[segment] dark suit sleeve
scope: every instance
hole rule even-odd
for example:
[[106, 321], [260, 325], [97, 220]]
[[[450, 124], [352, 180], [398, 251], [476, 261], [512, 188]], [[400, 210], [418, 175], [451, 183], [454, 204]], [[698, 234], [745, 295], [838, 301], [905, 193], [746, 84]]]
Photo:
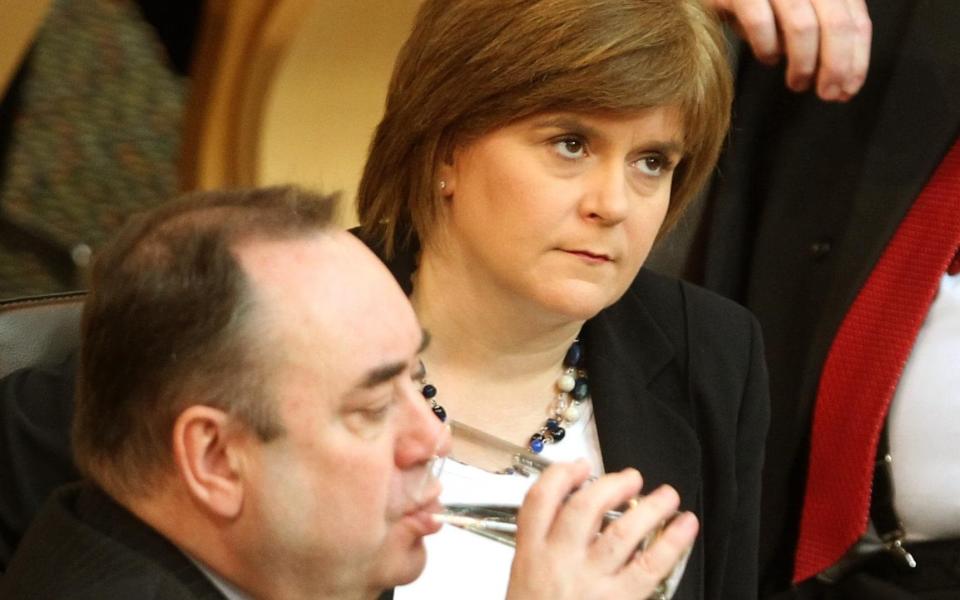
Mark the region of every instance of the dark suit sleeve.
[[761, 330], [757, 320], [751, 317], [751, 344], [749, 370], [741, 402], [738, 421], [736, 449], [736, 473], [738, 501], [731, 530], [730, 552], [721, 598], [753, 598], [757, 596], [759, 523], [761, 488], [761, 474], [770, 415], [769, 386]]
[[73, 410], [75, 360], [72, 356], [62, 364], [51, 368], [26, 369], [15, 372], [0, 380], [0, 571], [5, 570], [14, 549], [31, 521], [52, 491], [61, 485], [80, 478], [72, 462], [69, 433]]

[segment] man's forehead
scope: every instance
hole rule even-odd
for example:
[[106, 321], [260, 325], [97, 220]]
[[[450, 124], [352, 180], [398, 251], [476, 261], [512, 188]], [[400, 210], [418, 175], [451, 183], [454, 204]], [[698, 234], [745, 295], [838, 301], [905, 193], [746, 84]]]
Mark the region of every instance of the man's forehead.
[[320, 301], [331, 303], [355, 302], [364, 297], [374, 297], [397, 284], [376, 256], [353, 236], [345, 231], [329, 231], [298, 238], [275, 240], [251, 240], [237, 246], [234, 251], [249, 280], [262, 296], [271, 300], [302, 301], [312, 305]]
[[262, 316], [281, 328], [291, 330], [286, 334], [294, 337], [320, 335], [343, 350], [353, 346], [359, 351], [362, 347], [419, 345], [421, 333], [408, 301], [393, 278], [375, 255], [352, 235], [342, 231], [334, 231], [324, 235], [297, 240], [267, 241], [251, 241], [237, 249], [238, 256], [249, 278], [254, 296], [263, 309]]
[[319, 231], [308, 235], [275, 239], [255, 237], [244, 240], [238, 243], [231, 249], [249, 277], [254, 280], [280, 278], [291, 272], [304, 271], [316, 272], [335, 265], [344, 255], [349, 255], [354, 248], [348, 243], [347, 236], [339, 232]]

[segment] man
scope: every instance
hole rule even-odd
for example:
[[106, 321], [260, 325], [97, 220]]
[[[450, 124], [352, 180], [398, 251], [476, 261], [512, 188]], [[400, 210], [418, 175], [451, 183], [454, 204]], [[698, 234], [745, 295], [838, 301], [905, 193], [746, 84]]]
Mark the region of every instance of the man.
[[288, 188], [252, 192], [208, 194], [175, 201], [128, 227], [98, 258], [83, 320], [83, 347], [74, 435], [75, 461], [91, 482], [65, 488], [45, 510], [4, 577], [4, 594], [13, 597], [219, 597], [219, 593], [265, 598], [375, 596], [381, 589], [416, 578], [425, 560], [421, 537], [438, 529], [429, 514], [436, 510], [437, 484], [416, 495], [427, 474], [427, 463], [447, 440], [440, 423], [425, 406], [410, 373], [424, 338], [407, 300], [378, 260], [348, 233], [328, 229], [332, 202]]
[[[84, 312], [73, 442], [74, 460], [87, 480], [57, 490], [24, 537], [0, 584], [1, 598], [375, 598], [382, 590], [414, 580], [425, 566], [423, 536], [437, 531], [439, 483], [430, 475], [429, 462], [449, 449], [449, 433], [430, 411], [413, 379], [426, 339], [405, 296], [382, 263], [351, 234], [329, 228], [332, 201], [290, 187], [198, 194], [169, 203], [131, 223], [98, 255]], [[652, 548], [633, 558], [639, 540], [679, 505], [675, 493], [653, 495], [597, 536], [601, 514], [638, 493], [641, 481], [635, 470], [608, 476], [576, 493], [589, 473], [585, 462], [553, 467], [542, 476], [520, 516], [521, 533], [511, 583], [511, 599], [557, 598], [586, 586], [599, 598], [621, 598], [631, 590], [653, 589], [695, 539], [696, 523], [673, 525]], [[573, 559], [579, 569], [557, 569]]]
[[[958, 274], [949, 266], [951, 248], [941, 255], [940, 287], [915, 346], [908, 340], [913, 352], [893, 400], [882, 416], [889, 430], [894, 492], [879, 500], [859, 522], [840, 521], [864, 531], [867, 521], [898, 519], [903, 543], [917, 561], [914, 569], [896, 552], [875, 552], [867, 562], [841, 558], [836, 552], [821, 562], [794, 560], [807, 538], [802, 526], [804, 510], [808, 529], [826, 521], [804, 501], [826, 488], [809, 474], [824, 471], [846, 458], [843, 453], [810, 454], [819, 437], [813, 422], [833, 386], [825, 383], [825, 372], [839, 373], [840, 383], [853, 377], [850, 367], [830, 370], [855, 306], [862, 301], [901, 227], [937, 179], [960, 135], [960, 46], [955, 35], [960, 25], [960, 4], [946, 1], [868, 1], [874, 32], [870, 75], [860, 93], [846, 104], [825, 104], [810, 95], [799, 96], [782, 89], [782, 73], [745, 60], [740, 67], [732, 140], [706, 213], [699, 281], [754, 310], [764, 329], [771, 386], [772, 418], [765, 465], [761, 523], [761, 596], [792, 598], [874, 598], [957, 597], [960, 575], [956, 558], [960, 544], [955, 491], [941, 475], [957, 467], [950, 451], [955, 440], [957, 372], [955, 368], [934, 369], [930, 351], [956, 365], [956, 328], [928, 316], [949, 313]], [[822, 414], [826, 430], [870, 430], [867, 415], [855, 407], [853, 394], [844, 398], [846, 410]], [[877, 365], [882, 351], [879, 334], [888, 324], [872, 319], [865, 327], [868, 364]], [[957, 224], [960, 196], [954, 196], [954, 211], [936, 224], [944, 230]], [[856, 555], [881, 547], [866, 540], [853, 546]], [[924, 386], [906, 386], [910, 373], [923, 372]], [[920, 284], [898, 276], [899, 289], [917, 289]], [[838, 506], [850, 494], [834, 494], [827, 507]], [[878, 515], [876, 509], [893, 504], [895, 515]], [[937, 331], [939, 343], [919, 346]], [[833, 560], [843, 570], [820, 571]], [[894, 527], [889, 548], [896, 551]], [[912, 318], [901, 311], [898, 321]]]

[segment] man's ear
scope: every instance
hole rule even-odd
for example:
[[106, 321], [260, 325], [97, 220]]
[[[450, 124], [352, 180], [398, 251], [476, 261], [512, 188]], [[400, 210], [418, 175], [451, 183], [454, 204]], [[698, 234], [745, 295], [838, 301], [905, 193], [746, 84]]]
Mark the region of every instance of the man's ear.
[[231, 418], [224, 411], [207, 406], [193, 405], [181, 412], [174, 423], [172, 444], [176, 471], [193, 499], [208, 510], [221, 518], [232, 519], [239, 515], [243, 505], [244, 495], [244, 482], [242, 465], [243, 447], [246, 437]]

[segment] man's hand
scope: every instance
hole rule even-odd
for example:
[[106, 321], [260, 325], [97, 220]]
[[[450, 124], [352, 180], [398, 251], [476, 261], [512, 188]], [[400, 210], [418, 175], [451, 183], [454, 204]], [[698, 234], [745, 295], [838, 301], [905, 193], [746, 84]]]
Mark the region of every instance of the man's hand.
[[560, 600], [645, 599], [652, 594], [694, 542], [699, 526], [695, 517], [688, 513], [679, 514], [646, 550], [636, 552], [641, 541], [662, 522], [674, 515], [680, 501], [674, 488], [663, 486], [644, 498], [600, 532], [603, 514], [635, 497], [641, 488], [641, 478], [637, 471], [630, 469], [603, 477], [578, 489], [588, 479], [589, 467], [584, 460], [575, 463], [551, 465], [530, 490], [518, 515], [517, 547], [507, 596], [508, 600]]
[[872, 26], [864, 0], [703, 0], [706, 6], [711, 7], [732, 23], [737, 32], [748, 42], [756, 58], [766, 64], [775, 64], [785, 54], [787, 61], [786, 84], [790, 89], [798, 92], [808, 90], [815, 81], [817, 95], [827, 101], [847, 101], [859, 91], [865, 80], [869, 63]]

